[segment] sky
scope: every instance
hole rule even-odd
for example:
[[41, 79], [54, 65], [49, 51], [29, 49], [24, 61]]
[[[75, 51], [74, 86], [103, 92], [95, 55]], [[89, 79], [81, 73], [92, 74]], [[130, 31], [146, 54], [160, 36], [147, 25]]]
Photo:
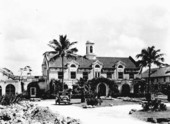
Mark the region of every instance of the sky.
[[170, 51], [169, 47], [170, 37], [170, 2], [167, 0], [0, 0], [0, 69], [5, 67], [11, 70], [16, 75], [20, 75], [19, 69], [30, 65], [32, 69], [32, 75], [42, 75], [41, 67], [43, 58], [43, 53], [46, 51], [52, 50], [48, 45], [49, 41], [56, 39], [58, 40], [59, 35], [66, 35], [71, 42], [75, 41], [79, 42], [74, 46], [78, 48], [78, 54], [85, 55], [85, 43], [88, 41], [95, 43], [94, 48], [95, 53], [97, 56], [122, 57], [127, 57], [132, 56], [136, 61], [136, 54], [140, 53], [141, 49], [154, 45], [156, 49], [161, 49], [161, 53], [165, 54], [164, 58], [166, 63], [170, 64]]

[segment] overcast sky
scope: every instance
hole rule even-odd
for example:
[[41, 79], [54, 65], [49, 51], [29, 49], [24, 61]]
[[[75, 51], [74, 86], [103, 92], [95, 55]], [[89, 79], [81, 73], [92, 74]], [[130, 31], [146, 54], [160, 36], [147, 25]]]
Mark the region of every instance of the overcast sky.
[[66, 0], [0, 0], [0, 66], [1, 68], [5, 67], [13, 71], [17, 75], [19, 74], [18, 69], [27, 65], [31, 66], [33, 71], [32, 75], [41, 75], [41, 66], [43, 58], [42, 54], [46, 51], [52, 49], [47, 45], [51, 39], [58, 39], [59, 34], [67, 34], [68, 38], [71, 42], [78, 41], [77, 47], [80, 55], [85, 55], [85, 44], [87, 40], [95, 43], [94, 49], [97, 56], [127, 57], [132, 56], [136, 61], [135, 55], [140, 53], [141, 49], [154, 45], [157, 49], [161, 49], [161, 52], [166, 54], [165, 57], [165, 62], [170, 63], [170, 51], [169, 47], [170, 37], [170, 2], [167, 0]]

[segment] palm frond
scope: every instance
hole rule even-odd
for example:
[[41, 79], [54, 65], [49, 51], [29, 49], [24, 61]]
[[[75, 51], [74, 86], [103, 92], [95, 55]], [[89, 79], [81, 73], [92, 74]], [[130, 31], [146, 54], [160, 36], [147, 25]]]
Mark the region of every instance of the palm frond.
[[42, 55], [49, 56], [51, 55], [49, 54], [55, 55], [53, 54], [58, 54], [58, 51], [48, 51], [46, 52]]
[[78, 50], [77, 48], [72, 48], [67, 51], [67, 52], [71, 53], [75, 53], [79, 51]]
[[55, 46], [56, 47], [62, 48], [61, 47], [60, 41], [59, 43], [56, 39], [53, 39], [53, 40], [49, 42], [51, 44]]
[[67, 46], [65, 45], [69, 42], [66, 43], [67, 35], [64, 36], [62, 35], [59, 36], [59, 41], [61, 45], [62, 49], [63, 49]]
[[156, 53], [155, 58], [161, 58], [165, 55], [163, 54], [157, 54]]
[[49, 44], [47, 45], [55, 50], [56, 48], [57, 47], [51, 44]]
[[75, 42], [71, 42], [70, 45], [70, 47], [76, 44], [77, 42], [76, 40]]
[[75, 61], [78, 57], [78, 55], [76, 54], [68, 54], [67, 53], [66, 58], [72, 59], [75, 59]]
[[164, 63], [157, 61], [152, 62], [159, 67], [161, 67], [163, 64]]

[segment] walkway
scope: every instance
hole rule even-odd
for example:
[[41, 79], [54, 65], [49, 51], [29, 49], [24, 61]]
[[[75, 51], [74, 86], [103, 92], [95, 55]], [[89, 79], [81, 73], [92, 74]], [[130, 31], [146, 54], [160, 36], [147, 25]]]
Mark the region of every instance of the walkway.
[[147, 124], [147, 122], [142, 121], [135, 118], [134, 118], [128, 114], [131, 109], [141, 109], [141, 105], [124, 105], [108, 107], [103, 107], [95, 108], [83, 109], [83, 108], [71, 105], [56, 105], [54, 104], [54, 100], [44, 100], [40, 102], [34, 102], [40, 106], [44, 106], [44, 107], [48, 106], [53, 112], [56, 112], [62, 115], [72, 117], [76, 119], [80, 119], [82, 123], [83, 124], [111, 124], [115, 123], [122, 124], [130, 123], [131, 124]]

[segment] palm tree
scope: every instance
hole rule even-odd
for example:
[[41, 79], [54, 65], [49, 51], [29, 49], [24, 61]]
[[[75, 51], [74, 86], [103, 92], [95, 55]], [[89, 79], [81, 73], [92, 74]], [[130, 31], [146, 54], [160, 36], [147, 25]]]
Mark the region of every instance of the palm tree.
[[45, 53], [49, 55], [50, 54], [54, 55], [50, 58], [49, 62], [50, 61], [54, 61], [53, 62], [57, 59], [61, 57], [62, 63], [62, 90], [64, 90], [64, 57], [69, 58], [75, 58], [78, 56], [75, 53], [78, 51], [77, 48], [71, 48], [73, 45], [77, 43], [78, 42], [71, 42], [67, 39], [67, 35], [64, 36], [62, 35], [59, 36], [59, 41], [58, 41], [55, 39], [54, 39], [51, 41], [50, 41], [48, 45], [55, 50], [53, 51], [49, 51]]
[[162, 65], [166, 65], [162, 62], [164, 62], [164, 54], [160, 53], [161, 50], [160, 49], [156, 50], [155, 47], [156, 46], [152, 46], [145, 49], [142, 49], [140, 54], [138, 54], [137, 53], [136, 58], [140, 59], [139, 58], [141, 59], [137, 61], [138, 64], [140, 68], [140, 73], [141, 73], [143, 68], [146, 67], [150, 68], [149, 69], [148, 78], [148, 88], [147, 92], [149, 95], [149, 100], [150, 98], [150, 84], [151, 68], [154, 63], [155, 65], [161, 67]]

